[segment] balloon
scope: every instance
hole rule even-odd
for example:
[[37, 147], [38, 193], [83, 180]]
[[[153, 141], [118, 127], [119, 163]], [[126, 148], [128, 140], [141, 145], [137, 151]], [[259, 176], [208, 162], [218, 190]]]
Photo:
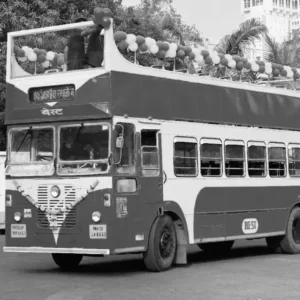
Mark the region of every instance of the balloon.
[[212, 63], [212, 58], [210, 56], [206, 56], [204, 60], [207, 65], [211, 65]]
[[250, 70], [251, 68], [251, 63], [250, 62], [246, 62], [244, 66], [245, 69]]
[[287, 76], [287, 72], [284, 68], [280, 73], [281, 76], [286, 77]]
[[221, 59], [221, 63], [223, 66], [227, 66], [228, 64], [228, 59], [224, 57], [224, 58]]
[[163, 47], [163, 42], [161, 41], [157, 41], [156, 44], [158, 46], [159, 50], [164, 50]]
[[111, 23], [111, 19], [107, 17], [104, 17], [101, 21], [101, 23], [100, 24], [105, 28], [103, 29], [108, 29], [110, 27]]
[[43, 39], [42, 38], [38, 38], [37, 41], [37, 43], [41, 45], [43, 43]]
[[199, 64], [203, 62], [204, 61], [204, 57], [200, 54], [201, 55], [196, 55], [196, 62]]
[[140, 53], [141, 52], [146, 52], [148, 49], [148, 45], [147, 47], [146, 43], [143, 43], [143, 44], [139, 46]]
[[293, 67], [292, 70], [294, 74], [297, 73], [297, 69]]
[[34, 53], [37, 53], [35, 54], [39, 55], [39, 51], [41, 51], [37, 48], [35, 48], [33, 49]]
[[21, 49], [25, 52], [25, 56], [28, 56], [29, 52], [29, 47], [27, 46], [23, 46]]
[[203, 50], [202, 49], [201, 54], [204, 58], [204, 59], [209, 56], [209, 52], [207, 50]]
[[126, 40], [127, 36], [127, 34], [125, 32], [121, 31], [117, 31], [116, 33], [115, 31], [114, 38], [116, 42], [119, 42], [123, 40]]
[[157, 57], [160, 59], [164, 59], [166, 54], [166, 51], [165, 50], [161, 50], [157, 53]]
[[173, 50], [170, 49], [167, 53], [167, 57], [174, 58], [176, 57], [176, 52], [177, 51]]
[[273, 69], [273, 76], [275, 76], [275, 77], [279, 76], [280, 72], [279, 69]]
[[196, 56], [201, 54], [201, 49], [199, 48], [193, 48], [192, 51]]
[[145, 43], [145, 38], [139, 35], [138, 37], [137, 35], [136, 42], [138, 45], [139, 46]]
[[260, 66], [265, 66], [265, 63], [262, 61], [257, 61], [256, 63]]
[[265, 65], [266, 68], [272, 68], [272, 64], [270, 62], [266, 62]]
[[228, 63], [228, 67], [233, 68], [237, 67], [236, 66], [236, 61], [234, 60], [230, 60]]
[[254, 62], [254, 63], [251, 64], [251, 67], [252, 71], [257, 72], [259, 71], [260, 67], [258, 64]]
[[221, 60], [219, 56], [217, 55], [218, 56], [213, 56], [212, 59], [213, 64], [217, 65], [218, 64], [219, 64]]
[[219, 56], [221, 60], [226, 57], [225, 56], [225, 55], [221, 53], [218, 53]]
[[43, 49], [40, 49], [38, 54], [36, 55], [42, 55], [46, 56], [47, 55], [47, 51]]
[[152, 54], [155, 54], [159, 52], [159, 47], [156, 45], [152, 45], [150, 49], [149, 49]]
[[174, 50], [176, 52], [178, 48], [177, 44], [175, 43], [171, 43], [169, 46], [169, 50]]
[[50, 51], [48, 53], [47, 51], [46, 58], [47, 60], [52, 61], [53, 60], [55, 55], [54, 52]]
[[240, 61], [244, 63], [244, 65], [249, 61], [245, 58], [243, 56], [242, 58], [241, 56]]
[[268, 67], [265, 67], [265, 73], [269, 75], [272, 74], [272, 68]]
[[189, 58], [190, 60], [194, 60], [196, 57], [196, 55], [192, 52], [189, 53]]
[[228, 61], [228, 62], [232, 60], [232, 56], [230, 54], [226, 54], [225, 57]]
[[128, 45], [136, 43], [136, 36], [133, 34], [128, 34], [126, 40], [126, 41]]
[[128, 43], [124, 40], [122, 40], [122, 41], [118, 43], [118, 47], [120, 50], [124, 50], [127, 49], [128, 45]]
[[165, 42], [163, 42], [162, 45], [161, 49], [167, 52], [169, 49], [169, 43]]
[[62, 66], [65, 62], [64, 57], [63, 56], [59, 56], [57, 60], [57, 62], [58, 66]]
[[235, 55], [231, 57], [233, 58], [232, 59], [236, 61], [237, 64], [241, 59], [239, 56]]
[[25, 57], [26, 55], [24, 50], [23, 49], [19, 49], [17, 55], [19, 57]]
[[192, 48], [190, 47], [186, 47], [185, 51], [187, 56], [192, 52]]
[[102, 11], [103, 15], [109, 18], [113, 17], [112, 16], [112, 11], [108, 8], [103, 8]]
[[264, 73], [265, 71], [265, 66], [261, 66], [263, 65], [259, 66], [259, 73]]
[[183, 50], [179, 50], [177, 53], [177, 56], [182, 59], [186, 56], [184, 51]]
[[93, 21], [96, 25], [101, 25], [101, 23], [103, 19], [105, 16], [104, 12], [103, 12], [102, 8], [98, 7], [97, 6], [94, 10], [94, 14]]
[[128, 48], [130, 51], [135, 52], [136, 52], [138, 48], [138, 44], [136, 43], [132, 43], [134, 44], [130, 44]]
[[39, 56], [38, 54], [37, 61], [40, 63], [42, 63], [46, 61], [46, 56], [42, 54], [40, 54]]
[[295, 80], [300, 79], [300, 75], [297, 71], [297, 73], [294, 73], [294, 78]]
[[242, 61], [238, 61], [236, 65], [236, 69], [239, 71], [241, 71], [244, 67], [244, 63]]
[[25, 62], [27, 59], [27, 57], [25, 56], [21, 57], [18, 57], [18, 61], [23, 62]]
[[33, 51], [29, 53], [28, 56], [28, 60], [34, 62], [37, 60], [37, 56], [36, 53], [34, 53]]
[[153, 39], [149, 37], [146, 37], [145, 40], [145, 42], [149, 49], [152, 47], [150, 46], [156, 45], [156, 41]]
[[287, 77], [289, 78], [293, 78], [294, 77], [294, 73], [291, 71], [287, 73]]
[[41, 64], [43, 68], [48, 68], [50, 66], [50, 62], [46, 60], [46, 61]]
[[13, 50], [16, 55], [20, 49], [21, 50], [18, 46], [14, 45], [14, 50]]

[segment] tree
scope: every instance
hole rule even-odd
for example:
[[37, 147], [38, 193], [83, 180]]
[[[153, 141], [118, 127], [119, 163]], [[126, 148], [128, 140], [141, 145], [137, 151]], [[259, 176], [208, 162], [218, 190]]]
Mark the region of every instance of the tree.
[[296, 30], [293, 34], [290, 40], [285, 41], [281, 43], [276, 42], [276, 40], [268, 35], [267, 34], [265, 38], [265, 42], [267, 49], [267, 51], [264, 57], [266, 61], [273, 63], [294, 67], [300, 67], [300, 40], [299, 36], [300, 30]]
[[239, 28], [233, 32], [233, 33], [222, 38], [218, 45], [217, 45], [215, 50], [221, 53], [234, 55], [238, 55], [243, 56], [243, 46], [248, 43], [253, 43], [263, 35], [268, 33], [267, 27], [259, 20], [252, 18], [240, 24]]

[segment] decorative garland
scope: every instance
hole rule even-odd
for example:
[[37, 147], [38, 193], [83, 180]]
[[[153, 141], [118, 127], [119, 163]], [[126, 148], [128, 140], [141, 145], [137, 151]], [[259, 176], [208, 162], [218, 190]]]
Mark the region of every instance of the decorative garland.
[[[183, 59], [188, 58], [190, 62], [197, 62], [199, 65], [211, 67], [216, 66], [222, 68], [229, 68], [240, 72], [245, 71], [251, 71], [262, 74], [266, 73], [270, 79], [271, 76], [276, 77], [280, 76], [294, 79], [295, 80], [300, 79], [300, 75], [296, 69], [289, 66], [283, 66], [279, 64], [271, 63], [260, 61], [249, 61], [245, 58], [235, 55], [224, 54], [199, 48], [193, 48], [163, 41], [156, 41], [150, 37], [137, 36], [133, 34], [128, 34], [122, 31], [117, 31], [114, 35], [115, 42], [120, 50], [127, 50], [135, 53], [135, 62], [137, 52], [142, 53], [151, 53], [159, 59], [163, 60], [166, 58], [176, 58]], [[66, 68], [66, 64], [64, 54], [51, 51], [47, 52], [46, 50], [35, 48], [33, 49], [27, 46], [20, 48], [14, 45], [14, 52], [19, 62], [24, 62], [27, 60], [40, 63], [45, 68], [50, 67], [48, 66]], [[92, 19], [95, 25], [100, 25], [106, 30], [110, 28], [111, 24], [112, 13], [110, 9], [106, 8], [95, 7]], [[82, 33], [83, 35], [88, 33]]]

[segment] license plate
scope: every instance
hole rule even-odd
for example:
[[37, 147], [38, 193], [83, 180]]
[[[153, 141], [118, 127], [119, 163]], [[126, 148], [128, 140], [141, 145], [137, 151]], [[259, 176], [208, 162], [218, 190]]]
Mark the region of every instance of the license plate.
[[14, 238], [25, 238], [27, 237], [26, 224], [11, 224], [11, 237]]
[[89, 230], [90, 239], [106, 239], [107, 237], [107, 225], [90, 225]]

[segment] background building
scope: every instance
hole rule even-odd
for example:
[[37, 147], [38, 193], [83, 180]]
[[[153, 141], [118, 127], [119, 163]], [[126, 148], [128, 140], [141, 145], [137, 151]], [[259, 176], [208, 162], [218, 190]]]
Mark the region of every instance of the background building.
[[[278, 42], [282, 42], [290, 38], [293, 29], [299, 28], [300, 24], [299, 22], [300, 10], [299, 4], [300, 0], [241, 0], [241, 13], [245, 20], [252, 18], [258, 18], [266, 25], [269, 30], [269, 35], [274, 38]], [[265, 49], [264, 40], [257, 40], [254, 46], [253, 44], [245, 45], [245, 56], [249, 59], [255, 59], [260, 56], [263, 60]]]

